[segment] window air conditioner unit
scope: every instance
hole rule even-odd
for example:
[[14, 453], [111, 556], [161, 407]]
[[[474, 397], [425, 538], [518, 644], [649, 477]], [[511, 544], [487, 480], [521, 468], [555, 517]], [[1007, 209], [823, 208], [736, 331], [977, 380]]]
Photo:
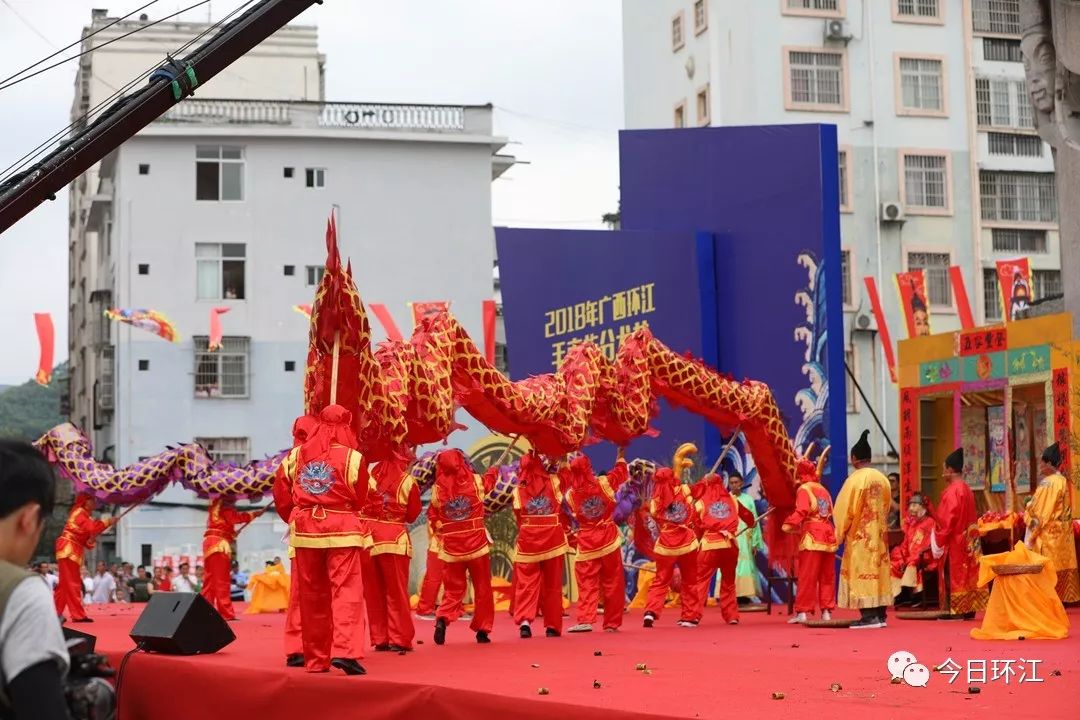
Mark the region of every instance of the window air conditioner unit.
[[885, 223], [903, 223], [905, 220], [905, 212], [902, 204], [895, 201], [882, 202], [881, 209], [881, 221]]
[[851, 40], [852, 36], [849, 30], [848, 24], [845, 20], [839, 19], [830, 19], [825, 21], [824, 30], [824, 39], [827, 41], [836, 41], [847, 42]]
[[854, 323], [854, 330], [864, 332], [877, 332], [876, 320], [872, 314], [866, 313], [860, 313], [855, 316]]

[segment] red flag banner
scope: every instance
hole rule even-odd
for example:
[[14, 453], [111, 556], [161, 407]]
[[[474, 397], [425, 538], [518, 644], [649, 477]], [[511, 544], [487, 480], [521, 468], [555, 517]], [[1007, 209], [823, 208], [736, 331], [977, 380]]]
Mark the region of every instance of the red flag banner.
[[915, 270], [902, 273], [897, 273], [895, 277], [896, 284], [900, 299], [901, 308], [905, 317], [909, 337], [924, 336], [931, 334], [929, 314], [929, 304], [927, 300], [926, 277], [924, 270]]
[[969, 330], [975, 327], [969, 299], [964, 281], [961, 267], [957, 266], [950, 266], [949, 271], [951, 284], [961, 324], [962, 329]]
[[495, 363], [496, 333], [497, 306], [494, 300], [483, 300], [483, 336], [485, 357], [493, 366]]
[[403, 336], [385, 304], [377, 303], [370, 303], [369, 308], [382, 326], [389, 340], [394, 341], [403, 341]]
[[863, 279], [869, 295], [872, 310], [877, 324], [880, 340], [882, 344], [885, 358], [892, 382], [897, 382], [894, 351], [891, 341], [891, 337], [883, 311], [875, 279], [871, 275]]
[[427, 317], [441, 312], [445, 312], [449, 311], [450, 301], [436, 301], [432, 302], [413, 302], [408, 304], [412, 313], [414, 328], [419, 325], [422, 320]]
[[229, 312], [230, 307], [216, 307], [210, 309], [209, 324], [208, 351], [213, 352], [221, 348], [223, 336], [223, 329], [220, 315]]
[[997, 273], [1003, 312], [1002, 315], [1007, 322], [1019, 319], [1020, 312], [1028, 308], [1034, 297], [1032, 289], [1030, 264], [1028, 258], [1020, 258], [1009, 260], [1001, 260], [996, 263]]
[[55, 333], [50, 313], [34, 313], [34, 319], [40, 347], [39, 366], [35, 376], [35, 381], [40, 385], [48, 385], [51, 379], [54, 362], [54, 347]]

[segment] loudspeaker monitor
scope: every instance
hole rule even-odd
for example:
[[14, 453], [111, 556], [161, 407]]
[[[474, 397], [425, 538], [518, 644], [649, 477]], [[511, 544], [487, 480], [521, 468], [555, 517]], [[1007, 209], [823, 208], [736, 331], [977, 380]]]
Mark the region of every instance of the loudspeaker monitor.
[[160, 592], [152, 594], [147, 605], [130, 633], [130, 637], [147, 651], [165, 654], [189, 655], [215, 653], [235, 640], [235, 635], [221, 616], [201, 595], [192, 593]]

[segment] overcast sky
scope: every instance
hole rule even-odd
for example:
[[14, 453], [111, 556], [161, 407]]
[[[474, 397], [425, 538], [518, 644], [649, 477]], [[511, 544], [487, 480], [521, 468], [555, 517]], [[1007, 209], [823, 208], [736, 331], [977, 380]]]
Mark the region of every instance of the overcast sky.
[[[623, 125], [620, 0], [328, 0], [301, 16], [298, 22], [318, 25], [320, 50], [327, 55], [327, 100], [342, 101], [495, 104], [495, 131], [516, 143], [504, 150], [532, 164], [516, 167], [492, 184], [495, 225], [601, 228], [600, 216], [617, 208], [618, 186], [617, 130]], [[67, 358], [67, 192], [38, 208], [0, 237], [0, 384], [17, 384], [33, 377], [38, 361], [38, 347], [32, 313], [51, 312], [56, 326], [57, 363]], [[93, 7], [104, 7], [117, 17], [145, 4], [146, 0], [0, 0], [0, 77], [6, 77], [77, 39]], [[73, 62], [0, 92], [0, 170], [68, 124], [76, 66]], [[165, 0], [147, 10], [153, 19], [194, 3]], [[216, 0], [210, 5], [214, 20], [228, 13], [243, 0]], [[180, 19], [206, 20], [206, 6]]]

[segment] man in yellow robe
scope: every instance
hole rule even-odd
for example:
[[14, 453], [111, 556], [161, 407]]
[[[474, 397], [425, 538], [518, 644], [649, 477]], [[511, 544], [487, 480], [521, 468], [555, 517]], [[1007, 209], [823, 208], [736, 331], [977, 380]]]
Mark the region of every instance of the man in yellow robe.
[[888, 516], [891, 504], [890, 484], [887, 478], [876, 469], [869, 467], [871, 449], [868, 441], [869, 431], [863, 431], [859, 441], [852, 447], [850, 459], [855, 470], [845, 482], [834, 504], [834, 516], [837, 540], [845, 545], [841, 565], [837, 604], [841, 608], [859, 608], [862, 617], [851, 625], [852, 629], [881, 628], [886, 626], [886, 607], [893, 604], [889, 548], [887, 540]]
[[1077, 560], [1072, 528], [1072, 501], [1073, 489], [1070, 482], [1060, 472], [1062, 461], [1060, 449], [1056, 443], [1043, 451], [1040, 463], [1040, 473], [1043, 477], [1025, 512], [1026, 533], [1025, 544], [1037, 553], [1049, 559], [1057, 573], [1056, 592], [1063, 603], [1080, 602], [1080, 577], [1077, 570]]
[[290, 587], [290, 578], [281, 565], [272, 561], [267, 561], [264, 572], [252, 575], [247, 586], [252, 592], [251, 600], [244, 614], [272, 613], [283, 612], [288, 608]]

